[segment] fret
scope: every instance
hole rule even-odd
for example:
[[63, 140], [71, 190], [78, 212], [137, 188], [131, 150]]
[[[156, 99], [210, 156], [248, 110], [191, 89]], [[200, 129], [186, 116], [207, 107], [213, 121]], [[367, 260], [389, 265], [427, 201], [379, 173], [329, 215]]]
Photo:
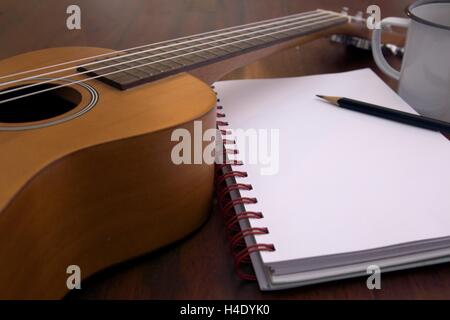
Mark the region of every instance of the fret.
[[197, 55], [205, 59], [206, 60], [213, 59], [217, 57], [217, 56], [209, 52], [209, 48], [202, 47], [204, 48], [202, 49], [199, 48], [199, 50], [204, 50], [200, 52], [195, 53]]
[[166, 60], [162, 62], [160, 63], [162, 63], [172, 68], [172, 69], [176, 68], [180, 68], [184, 66], [184, 64], [181, 64], [177, 62], [173, 59], [169, 59], [171, 60]]
[[218, 56], [224, 56], [228, 54], [228, 53], [230, 53], [222, 48], [211, 48], [213, 49], [209, 49], [209, 53], [210, 52]]
[[[179, 54], [177, 50], [186, 50], [186, 48], [191, 47], [196, 47], [202, 45], [202, 43], [197, 40], [191, 40], [193, 41], [186, 40], [181, 42], [181, 41], [174, 42], [171, 44], [178, 44], [179, 42], [179, 45], [174, 45], [176, 46], [171, 45], [170, 48], [167, 49], [170, 51], [176, 51], [175, 54]], [[187, 42], [188, 43], [183, 43], [183, 42]]]
[[[121, 67], [123, 71], [124, 72], [129, 75], [138, 78], [143, 78], [148, 76], [148, 74], [141, 68], [134, 68], [141, 65], [140, 64], [139, 62], [129, 62], [121, 65], [118, 67]], [[128, 57], [126, 58], [121, 58], [125, 61], [129, 61]]]
[[211, 59], [209, 58], [208, 58], [205, 52], [207, 51], [201, 51], [203, 52], [198, 52], [194, 54], [203, 60], [202, 61], [198, 60], [200, 61], [196, 61], [199, 62], [205, 61]]
[[[137, 54], [131, 57], [127, 57], [126, 59], [131, 58], [138, 59], [142, 59], [134, 62], [141, 67], [138, 68], [141, 69], [149, 75], [152, 75], [170, 70], [175, 68], [179, 68], [184, 66], [180, 64], [173, 61], [169, 60], [161, 56], [154, 56], [159, 54], [155, 51]], [[165, 61], [159, 61], [163, 59]]]
[[263, 39], [257, 38], [251, 38], [247, 40], [246, 41], [255, 46], [262, 45], [260, 44], [265, 44], [265, 41], [261, 40]]
[[282, 40], [286, 38], [286, 35], [280, 34], [282, 33], [279, 33], [275, 34], [271, 34], [270, 37], [272, 37], [276, 39], [275, 41], [280, 40]]
[[166, 52], [162, 54], [158, 54], [158, 56], [154, 58], [158, 60], [163, 60], [175, 62], [181, 66], [186, 66], [191, 65], [194, 61], [190, 59], [187, 58], [187, 56], [180, 56], [187, 53], [189, 53], [184, 50], [175, 49], [171, 48], [173, 50], [178, 50], [175, 52]]
[[[205, 39], [203, 40], [197, 40], [188, 44], [190, 46], [192, 46], [196, 48], [206, 47], [210, 46], [212, 42], [217, 41], [213, 39]], [[218, 38], [217, 40], [219, 40]]]
[[183, 56], [184, 57], [173, 57], [171, 60], [183, 65], [184, 66], [188, 66], [192, 64], [192, 61]]
[[[91, 75], [103, 76], [98, 79], [120, 89], [124, 90], [140, 84], [161, 78], [178, 72], [190, 70], [202, 65], [220, 60], [246, 52], [290, 40], [294, 38], [347, 22], [347, 18], [325, 12], [315, 11], [314, 19], [309, 15], [278, 23], [269, 23], [263, 22], [250, 26], [232, 29], [226, 32], [218, 31], [210, 33], [167, 42], [162, 45], [150, 45], [141, 50], [127, 51], [108, 61], [98, 61], [88, 68], [84, 67], [77, 69]], [[332, 18], [335, 20], [322, 22], [320, 21]], [[101, 70], [94, 70], [98, 68], [105, 68]]]
[[110, 67], [108, 64], [104, 63], [98, 63], [93, 66], [96, 69], [102, 68], [102, 69], [97, 71], [98, 74], [102, 74], [103, 75], [107, 73], [110, 73], [118, 70], [114, 67]]
[[276, 40], [279, 39], [271, 35], [264, 35], [263, 37], [259, 38], [261, 40], [265, 42], [266, 43], [268, 43]]
[[137, 62], [142, 65], [143, 64], [150, 66], [154, 65], [152, 64], [163, 59], [160, 57], [153, 57], [149, 56], [147, 57], [135, 58], [140, 60], [137, 61]]
[[141, 65], [144, 64], [148, 66], [154, 66], [155, 63], [161, 60], [163, 60], [163, 58], [161, 57], [149, 55], [149, 56], [138, 57], [134, 56], [132, 57], [140, 60], [136, 61], [136, 62]]
[[173, 63], [175, 63], [181, 67], [187, 65], [191, 65], [194, 61], [187, 58], [187, 56], [180, 56], [187, 53], [189, 53], [183, 50], [178, 50], [178, 51], [171, 53], [167, 53], [159, 55], [156, 57], [151, 58], [151, 59], [155, 59], [155, 61], [161, 60], [165, 60], [163, 62], [170, 65]]
[[235, 42], [233, 45], [240, 48], [241, 49], [245, 49], [250, 48], [254, 46], [253, 44], [246, 40], [244, 39], [246, 38], [240, 38], [242, 39], [237, 39], [233, 41], [238, 41], [240, 42]]
[[141, 69], [147, 73], [147, 74], [151, 76], [157, 74], [161, 72], [161, 70], [159, 70], [153, 67], [153, 65], [146, 65], [139, 68]]
[[120, 66], [121, 68], [128, 67], [133, 67], [137, 65], [138, 65], [138, 63], [131, 60], [135, 60], [131, 57], [125, 56], [121, 56], [111, 61], [108, 62], [113, 63], [120, 64], [116, 66]]
[[151, 66], [154, 68], [155, 68], [161, 71], [162, 72], [164, 72], [172, 69], [171, 67], [165, 64], [163, 63], [165, 62], [153, 62]]
[[114, 60], [108, 61], [100, 61], [95, 63], [92, 67], [92, 69], [102, 68], [105, 67], [112, 68], [116, 68], [115, 64], [117, 63], [114, 58]]
[[166, 51], [162, 50], [154, 50], [143, 53], [145, 54], [142, 55], [145, 56], [150, 60], [155, 61], [168, 58]]
[[181, 54], [180, 51], [176, 51], [178, 52], [169, 53], [159, 54], [155, 57], [151, 58], [157, 60], [168, 59], [172, 59], [177, 56]]
[[195, 46], [195, 49], [198, 50], [205, 50], [205, 51], [210, 49], [216, 44], [214, 43], [200, 43], [200, 44]]
[[189, 53], [193, 53], [199, 50], [195, 47], [187, 47], [175, 53], [177, 55], [181, 54], [178, 52], [181, 52], [182, 54]]
[[286, 36], [290, 36], [295, 35], [299, 33], [299, 30], [295, 29], [294, 30], [290, 30], [281, 32], [282, 35]]
[[175, 40], [170, 43], [173, 44], [178, 44], [184, 47], [188, 44], [190, 45], [191, 44], [199, 41], [203, 38], [192, 37], [187, 38], [182, 40]]
[[191, 49], [187, 49], [177, 52], [177, 55], [183, 55], [183, 58], [188, 60], [193, 61], [190, 63], [199, 63], [204, 61], [205, 59], [202, 57], [194, 53], [196, 50], [192, 48]]
[[149, 76], [149, 74], [145, 72], [142, 68], [125, 68], [125, 69], [121, 71], [131, 77], [133, 77], [137, 79], [140, 79], [145, 78]]
[[195, 40], [195, 44], [206, 45], [207, 45], [216, 40], [220, 40], [222, 38], [218, 37], [214, 37], [216, 38], [201, 39], [197, 39]]
[[131, 69], [124, 71], [127, 74], [138, 79], [144, 78], [148, 76], [149, 75], [138, 68], [134, 68], [136, 69]]
[[220, 41], [216, 43], [215, 42], [214, 46], [220, 46], [220, 49], [224, 50], [230, 53], [233, 53], [241, 50], [238, 46], [234, 44], [230, 44], [229, 42], [224, 41]]

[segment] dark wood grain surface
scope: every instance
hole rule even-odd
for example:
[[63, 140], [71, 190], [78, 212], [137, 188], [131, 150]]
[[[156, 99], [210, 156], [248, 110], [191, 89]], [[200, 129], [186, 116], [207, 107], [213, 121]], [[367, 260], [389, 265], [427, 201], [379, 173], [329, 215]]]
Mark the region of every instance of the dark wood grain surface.
[[[54, 46], [91, 46], [120, 49], [206, 31], [319, 8], [341, 11], [341, 6], [348, 6], [353, 13], [366, 8], [369, 4], [380, 4], [383, 16], [403, 16], [403, 10], [412, 0], [385, 1], [335, 0], [306, 1], [287, 0], [56, 0], [0, 0], [0, 59], [23, 52]], [[450, 264], [382, 274], [382, 290], [371, 291], [366, 288], [365, 278], [352, 279], [278, 292], [265, 293], [260, 291], [256, 283], [241, 281], [235, 276], [221, 217], [214, 209], [209, 221], [198, 231], [182, 241], [159, 251], [102, 272], [83, 283], [82, 290], [69, 294], [69, 299], [295, 299], [450, 299]], [[380, 74], [372, 61], [370, 53], [330, 43], [327, 38], [300, 47], [284, 51], [229, 74], [226, 79], [283, 77], [345, 71], [370, 66], [395, 90], [397, 83]], [[70, 4], [79, 4], [82, 9], [82, 31], [68, 31], [65, 26], [65, 9]], [[399, 66], [400, 62], [397, 58], [391, 58], [392, 64]]]

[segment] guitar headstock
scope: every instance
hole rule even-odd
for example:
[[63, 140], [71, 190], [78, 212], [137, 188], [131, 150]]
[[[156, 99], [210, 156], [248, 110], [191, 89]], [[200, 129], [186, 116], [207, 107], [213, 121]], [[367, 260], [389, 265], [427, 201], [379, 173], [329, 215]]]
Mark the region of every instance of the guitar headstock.
[[364, 15], [362, 11], [357, 11], [357, 13], [353, 16], [349, 14], [349, 8], [347, 7], [343, 7], [340, 13], [341, 15], [349, 17], [349, 23], [362, 24], [366, 24], [367, 18], [364, 18]]

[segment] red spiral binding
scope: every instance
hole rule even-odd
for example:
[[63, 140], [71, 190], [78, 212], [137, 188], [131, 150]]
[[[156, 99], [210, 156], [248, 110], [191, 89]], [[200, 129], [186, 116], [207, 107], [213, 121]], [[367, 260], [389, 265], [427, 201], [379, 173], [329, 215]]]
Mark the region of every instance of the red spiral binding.
[[226, 180], [233, 177], [237, 177], [244, 178], [248, 176], [249, 175], [245, 172], [239, 171], [232, 171], [218, 177], [216, 181], [216, 185], [219, 186]]
[[220, 174], [223, 170], [226, 167], [230, 165], [233, 166], [242, 166], [243, 164], [243, 162], [238, 160], [233, 160], [231, 161], [227, 161], [227, 163], [223, 164], [216, 164], [216, 174]]
[[[274, 244], [255, 244], [247, 246], [245, 239], [249, 236], [268, 234], [269, 230], [266, 228], [253, 228], [241, 229], [240, 221], [251, 219], [262, 219], [264, 215], [260, 212], [248, 211], [236, 213], [236, 206], [243, 205], [245, 206], [257, 203], [257, 198], [241, 197], [232, 200], [231, 192], [250, 191], [253, 189], [252, 185], [243, 183], [234, 183], [228, 186], [226, 181], [231, 178], [245, 178], [248, 176], [247, 172], [235, 170], [233, 167], [243, 165], [242, 161], [236, 160], [228, 160], [226, 155], [235, 154], [239, 154], [237, 149], [226, 148], [232, 145], [236, 146], [236, 141], [225, 138], [231, 134], [231, 130], [225, 129], [230, 124], [225, 121], [226, 115], [223, 111], [224, 107], [220, 105], [217, 108], [217, 118], [222, 120], [217, 120], [216, 126], [222, 135], [223, 153], [223, 163], [216, 163], [215, 170], [215, 180], [218, 206], [224, 218], [231, 250], [237, 275], [244, 280], [257, 280], [253, 272], [247, 272], [242, 269], [251, 269], [251, 261], [250, 256], [254, 253], [260, 251], [275, 251]], [[225, 167], [230, 170], [224, 172]], [[217, 99], [218, 104], [221, 99]]]
[[274, 245], [270, 244], [255, 244], [245, 248], [235, 256], [235, 269], [239, 277], [244, 280], [248, 280], [253, 281], [257, 280], [255, 275], [246, 273], [241, 271], [242, 264], [247, 264], [251, 263], [249, 256], [253, 253], [259, 251], [275, 251]]
[[245, 219], [262, 219], [263, 217], [262, 213], [260, 212], [253, 212], [247, 211], [235, 215], [231, 217], [226, 221], [226, 225], [227, 229], [231, 232], [237, 232], [240, 230], [239, 221]]
[[230, 200], [224, 204], [222, 204], [222, 212], [226, 218], [232, 214], [236, 214], [232, 211], [237, 205], [256, 204], [258, 199], [254, 198], [242, 197], [241, 198]]
[[235, 234], [230, 240], [230, 244], [232, 248], [237, 247], [243, 244], [245, 244], [244, 238], [247, 236], [252, 235], [261, 235], [268, 234], [268, 229], [266, 228], [249, 228], [241, 231]]
[[219, 203], [223, 203], [225, 196], [227, 196], [231, 191], [236, 190], [245, 190], [249, 191], [252, 190], [252, 186], [248, 184], [244, 184], [239, 183], [225, 187], [219, 192], [218, 192], [217, 196]]
[[229, 124], [228, 122], [222, 121], [218, 121], [216, 122], [217, 126], [217, 127], [224, 126], [228, 126]]

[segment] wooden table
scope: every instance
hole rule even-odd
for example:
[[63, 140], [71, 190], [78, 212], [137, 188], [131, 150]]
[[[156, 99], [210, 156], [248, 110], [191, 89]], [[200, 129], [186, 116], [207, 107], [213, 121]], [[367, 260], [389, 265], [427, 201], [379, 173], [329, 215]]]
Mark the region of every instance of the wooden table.
[[[378, 4], [382, 9], [382, 16], [402, 16], [405, 7], [411, 0], [382, 1], [340, 0], [301, 1], [293, 0], [115, 0], [31, 0], [25, 1], [3, 0], [0, 4], [0, 42], [2, 46], [0, 59], [22, 52], [48, 47], [75, 45], [105, 47], [120, 49], [206, 31], [319, 8], [340, 11], [342, 6], [348, 6], [354, 14], [358, 10], [365, 10], [369, 4]], [[382, 290], [368, 291], [363, 277], [279, 292], [266, 293], [260, 292], [256, 283], [240, 281], [235, 275], [225, 236], [223, 222], [219, 214], [213, 210], [210, 220], [198, 231], [186, 239], [156, 252], [105, 271], [84, 282], [81, 291], [71, 293], [68, 298], [77, 299], [256, 299], [382, 299], [425, 298], [450, 299], [450, 264], [391, 273], [382, 275]], [[372, 61], [370, 53], [330, 43], [327, 38], [296, 48], [282, 52], [229, 74], [226, 79], [283, 77], [345, 71], [370, 66], [395, 90], [397, 83], [380, 74]], [[69, 31], [65, 27], [65, 8], [72, 3], [78, 3], [82, 9], [82, 31]], [[391, 62], [398, 67], [400, 62], [394, 57]]]

